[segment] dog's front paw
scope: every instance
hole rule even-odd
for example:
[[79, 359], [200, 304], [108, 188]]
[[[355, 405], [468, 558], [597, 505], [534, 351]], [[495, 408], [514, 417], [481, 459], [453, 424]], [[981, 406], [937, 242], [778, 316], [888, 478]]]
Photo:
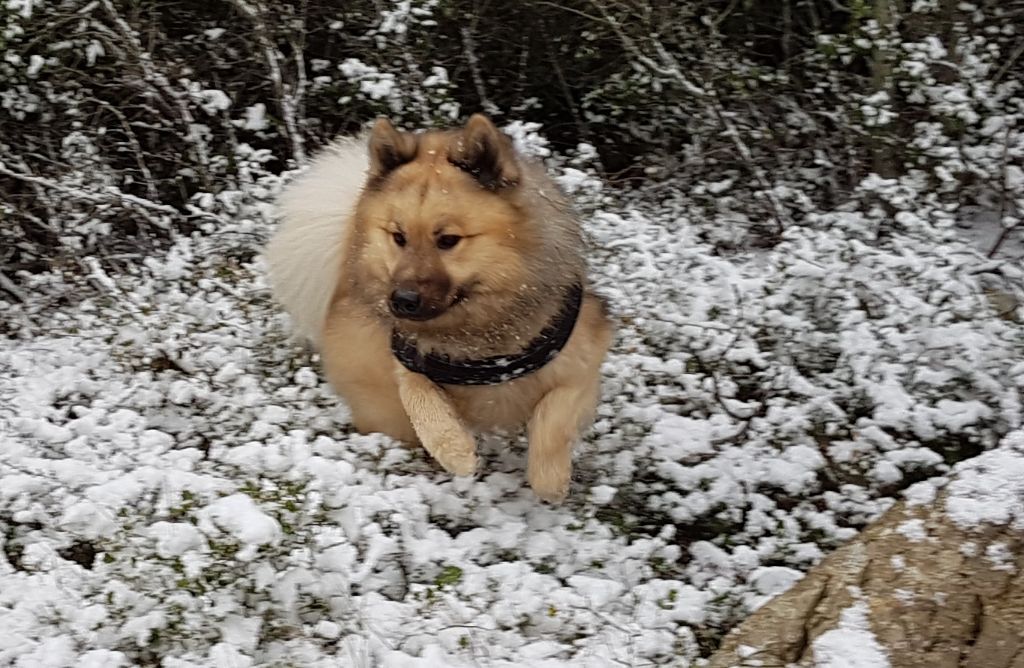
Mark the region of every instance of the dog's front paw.
[[477, 468], [476, 441], [468, 434], [460, 434], [458, 435], [451, 435], [433, 446], [427, 448], [437, 462], [447, 471], [456, 476], [469, 476], [475, 473]]
[[543, 500], [553, 504], [561, 503], [566, 497], [569, 491], [571, 476], [571, 457], [545, 458], [539, 461], [530, 460], [528, 466], [528, 480], [535, 494]]
[[476, 472], [477, 464], [477, 455], [473, 452], [457, 452], [435, 457], [444, 469], [455, 476], [470, 476]]

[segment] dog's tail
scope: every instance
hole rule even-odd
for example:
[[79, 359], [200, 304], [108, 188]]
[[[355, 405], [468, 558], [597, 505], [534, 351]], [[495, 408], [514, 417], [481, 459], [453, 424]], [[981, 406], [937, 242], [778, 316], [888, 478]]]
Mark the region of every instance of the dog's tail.
[[317, 344], [321, 336], [329, 306], [340, 277], [344, 250], [343, 243], [346, 230], [365, 182], [368, 168], [367, 143], [365, 137], [351, 137], [335, 142], [316, 158], [307, 170], [283, 189], [278, 204], [281, 224], [265, 249], [272, 295], [291, 316], [297, 333]]

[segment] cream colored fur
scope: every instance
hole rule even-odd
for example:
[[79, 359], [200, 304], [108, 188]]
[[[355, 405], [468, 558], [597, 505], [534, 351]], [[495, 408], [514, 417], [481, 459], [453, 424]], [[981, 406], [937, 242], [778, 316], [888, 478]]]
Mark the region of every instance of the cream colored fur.
[[265, 250], [273, 296], [291, 316], [297, 334], [319, 346], [330, 302], [337, 284], [344, 255], [344, 238], [352, 215], [367, 178], [368, 162], [366, 135], [338, 140], [317, 157], [307, 170], [285, 188], [278, 203], [281, 224]]

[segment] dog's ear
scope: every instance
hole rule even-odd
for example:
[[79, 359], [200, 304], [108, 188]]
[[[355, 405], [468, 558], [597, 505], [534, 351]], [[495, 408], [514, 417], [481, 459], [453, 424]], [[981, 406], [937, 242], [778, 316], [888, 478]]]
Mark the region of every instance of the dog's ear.
[[388, 119], [382, 117], [376, 121], [371, 131], [368, 148], [370, 163], [370, 174], [371, 180], [380, 180], [402, 165], [411, 161], [415, 158], [417, 150], [417, 140], [414, 134], [398, 131]]
[[456, 135], [449, 152], [449, 162], [471, 175], [486, 189], [496, 191], [514, 187], [519, 183], [520, 171], [511, 139], [498, 130], [486, 115], [478, 113], [471, 116], [462, 131]]

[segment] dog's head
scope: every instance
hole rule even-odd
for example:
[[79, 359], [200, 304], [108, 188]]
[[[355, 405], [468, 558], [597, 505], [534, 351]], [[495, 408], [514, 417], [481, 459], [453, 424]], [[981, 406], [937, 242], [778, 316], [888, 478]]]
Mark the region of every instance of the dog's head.
[[370, 297], [408, 329], [451, 329], [468, 325], [475, 311], [487, 303], [489, 310], [526, 288], [528, 267], [525, 258], [535, 245], [528, 231], [528, 213], [516, 203], [523, 173], [510, 139], [499, 131], [485, 115], [476, 114], [459, 130], [415, 134], [399, 131], [386, 119], [377, 120], [369, 140], [370, 169], [367, 184], [358, 206], [356, 219], [362, 241], [361, 261], [365, 272], [372, 277], [365, 288], [378, 292]]

